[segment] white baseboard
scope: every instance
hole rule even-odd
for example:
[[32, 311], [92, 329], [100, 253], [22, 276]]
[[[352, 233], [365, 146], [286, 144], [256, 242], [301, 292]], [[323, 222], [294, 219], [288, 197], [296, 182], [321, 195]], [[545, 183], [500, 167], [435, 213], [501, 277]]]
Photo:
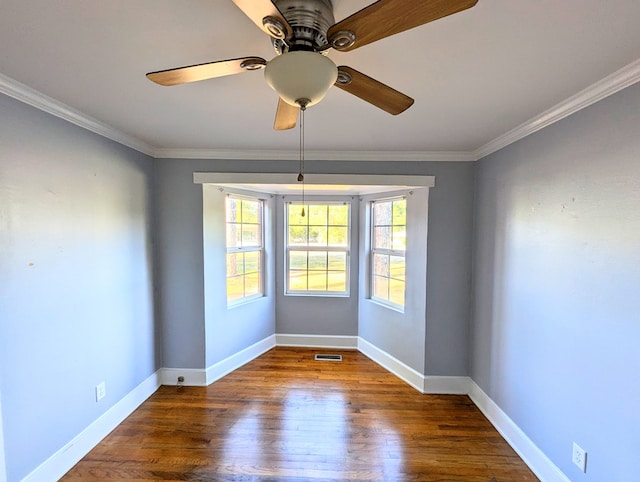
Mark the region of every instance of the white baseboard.
[[208, 385], [212, 383], [244, 365], [254, 359], [276, 346], [276, 335], [270, 335], [262, 340], [207, 368], [206, 371], [206, 384]]
[[30, 473], [22, 482], [48, 482], [59, 479], [66, 473], [143, 402], [156, 391], [160, 384], [158, 371], [144, 381], [92, 423], [84, 430]]
[[276, 342], [277, 346], [308, 347], [316, 348], [351, 349], [356, 349], [358, 345], [358, 336], [342, 336], [320, 335], [286, 334], [276, 334]]
[[425, 386], [425, 379], [424, 375], [374, 345], [359, 336], [357, 342], [357, 347], [360, 352], [410, 385], [420, 392], [424, 394]]
[[507, 442], [516, 452], [541, 481], [548, 482], [571, 482], [569, 478], [560, 470], [510, 418], [473, 380], [469, 380], [469, 396], [474, 403], [482, 412]]
[[424, 376], [424, 388], [423, 393], [428, 394], [441, 394], [464, 395], [468, 395], [471, 380], [469, 377], [461, 376]]
[[162, 368], [159, 370], [160, 378], [160, 385], [177, 385], [179, 376], [184, 377], [183, 386], [206, 386], [206, 373], [205, 369], [175, 368]]
[[[206, 369], [190, 369], [162, 368], [149, 377], [27, 476], [22, 482], [46, 482], [60, 478], [163, 384], [176, 385], [178, 375], [186, 377], [183, 385], [206, 386], [252, 360], [275, 346], [298, 346], [324, 348], [356, 349], [422, 393], [431, 394], [467, 394], [474, 403], [541, 481], [548, 482], [571, 482], [566, 476], [527, 436], [490, 397], [470, 377], [425, 376], [362, 338], [346, 336], [290, 335], [285, 334], [270, 336]], [[2, 432], [2, 421], [0, 417], [0, 482], [7, 481]]]

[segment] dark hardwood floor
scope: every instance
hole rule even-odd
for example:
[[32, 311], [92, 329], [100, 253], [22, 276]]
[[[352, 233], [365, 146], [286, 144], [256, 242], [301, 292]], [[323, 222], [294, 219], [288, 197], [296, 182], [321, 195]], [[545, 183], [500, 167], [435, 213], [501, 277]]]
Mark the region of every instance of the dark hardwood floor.
[[[467, 396], [423, 395], [358, 352], [277, 347], [208, 387], [183, 387], [163, 386], [61, 479], [67, 481], [150, 481], [154, 480], [221, 481], [315, 481], [344, 480], [505, 482], [538, 480], [480, 412]], [[342, 353], [343, 362], [314, 361], [314, 353]]]

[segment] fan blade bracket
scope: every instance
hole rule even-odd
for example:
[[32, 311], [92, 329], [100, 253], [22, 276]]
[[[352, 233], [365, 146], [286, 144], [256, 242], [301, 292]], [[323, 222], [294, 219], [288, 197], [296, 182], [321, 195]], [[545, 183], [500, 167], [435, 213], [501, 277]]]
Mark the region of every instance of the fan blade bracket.
[[251, 57], [253, 58], [248, 58], [244, 60], [240, 63], [240, 68], [248, 71], [259, 70], [265, 68], [267, 63], [266, 60], [258, 57]]
[[354, 32], [350, 30], [339, 30], [331, 35], [329, 39], [330, 46], [339, 51], [346, 51], [355, 44], [356, 40], [356, 36]]
[[287, 37], [286, 28], [278, 19], [271, 16], [267, 16], [262, 19], [263, 29], [272, 37], [276, 39], [283, 40]]

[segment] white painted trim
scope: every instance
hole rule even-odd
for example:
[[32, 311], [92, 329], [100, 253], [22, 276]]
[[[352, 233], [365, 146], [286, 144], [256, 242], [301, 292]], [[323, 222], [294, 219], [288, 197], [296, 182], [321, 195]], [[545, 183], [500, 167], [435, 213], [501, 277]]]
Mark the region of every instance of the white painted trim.
[[465, 376], [424, 376], [424, 388], [423, 393], [428, 394], [435, 394], [468, 395], [471, 379]]
[[[335, 184], [361, 186], [397, 186], [401, 188], [418, 188], [435, 186], [435, 176], [413, 175], [374, 175], [326, 174], [305, 174], [305, 185], [328, 185]], [[193, 183], [199, 184], [290, 184], [291, 180], [281, 173], [234, 173], [212, 172], [193, 172]]]
[[158, 371], [150, 376], [93, 422], [84, 430], [24, 478], [22, 482], [48, 482], [59, 479], [68, 471], [128, 416], [142, 403], [160, 387]]
[[[337, 161], [379, 161], [383, 162], [406, 161], [431, 161], [454, 162], [466, 162], [475, 160], [473, 152], [461, 151], [377, 151], [355, 150], [351, 151], [329, 150], [305, 150], [305, 160]], [[299, 160], [299, 150], [250, 150], [238, 149], [234, 150], [212, 149], [200, 149], [184, 148], [180, 149], [160, 148], [154, 151], [154, 158], [193, 159], [247, 160]]]
[[206, 384], [208, 385], [216, 381], [254, 359], [276, 346], [276, 335], [270, 335], [262, 340], [207, 368], [206, 371]]
[[0, 74], [0, 92], [33, 107], [65, 120], [75, 125], [95, 133], [150, 156], [154, 156], [154, 147], [109, 125], [87, 115], [61, 102], [4, 75]]
[[321, 335], [287, 334], [276, 334], [276, 342], [277, 346], [303, 347], [335, 349], [357, 349], [357, 336], [343, 336]]
[[357, 347], [360, 352], [410, 385], [420, 392], [425, 394], [425, 379], [424, 375], [367, 341], [359, 336], [357, 342]]
[[0, 482], [7, 482], [6, 468], [5, 455], [4, 443], [3, 428], [2, 399], [2, 395], [0, 392]]
[[206, 373], [205, 369], [175, 368], [162, 368], [159, 370], [160, 378], [160, 385], [177, 385], [177, 381], [180, 376], [184, 377], [183, 386], [206, 386]]
[[548, 482], [570, 482], [569, 478], [561, 471], [509, 417], [474, 381], [470, 379], [469, 388], [469, 396], [474, 403], [488, 419], [492, 424], [541, 481]]
[[487, 143], [474, 151], [471, 157], [478, 160], [562, 119], [640, 81], [640, 58], [574, 95]]

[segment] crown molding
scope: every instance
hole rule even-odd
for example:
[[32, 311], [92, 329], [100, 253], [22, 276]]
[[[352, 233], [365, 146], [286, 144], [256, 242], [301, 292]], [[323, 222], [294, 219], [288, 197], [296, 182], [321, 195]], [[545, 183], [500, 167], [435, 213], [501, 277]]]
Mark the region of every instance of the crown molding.
[[[435, 161], [458, 162], [472, 161], [476, 160], [473, 152], [459, 151], [369, 151], [355, 150], [351, 151], [331, 150], [305, 150], [305, 160], [337, 161]], [[153, 157], [158, 158], [189, 159], [249, 160], [299, 160], [299, 150], [245, 150], [201, 149], [181, 148], [177, 149], [165, 148], [160, 148], [154, 150]]]
[[[640, 58], [610, 75], [478, 148], [472, 151], [418, 151], [310, 150], [305, 152], [305, 159], [310, 160], [339, 161], [424, 161], [461, 162], [476, 161], [601, 100], [640, 81]], [[299, 160], [299, 150], [248, 150], [177, 148], [157, 148], [81, 112], [0, 73], [0, 92], [31, 106], [114, 141], [155, 158], [239, 160]]]
[[640, 81], [640, 58], [574, 95], [482, 146], [472, 153], [474, 158], [478, 160], [562, 119], [595, 103], [613, 94]]
[[148, 144], [136, 138], [114, 128], [40, 92], [0, 73], [0, 92], [33, 107], [65, 120], [75, 125], [153, 157], [154, 148]]

